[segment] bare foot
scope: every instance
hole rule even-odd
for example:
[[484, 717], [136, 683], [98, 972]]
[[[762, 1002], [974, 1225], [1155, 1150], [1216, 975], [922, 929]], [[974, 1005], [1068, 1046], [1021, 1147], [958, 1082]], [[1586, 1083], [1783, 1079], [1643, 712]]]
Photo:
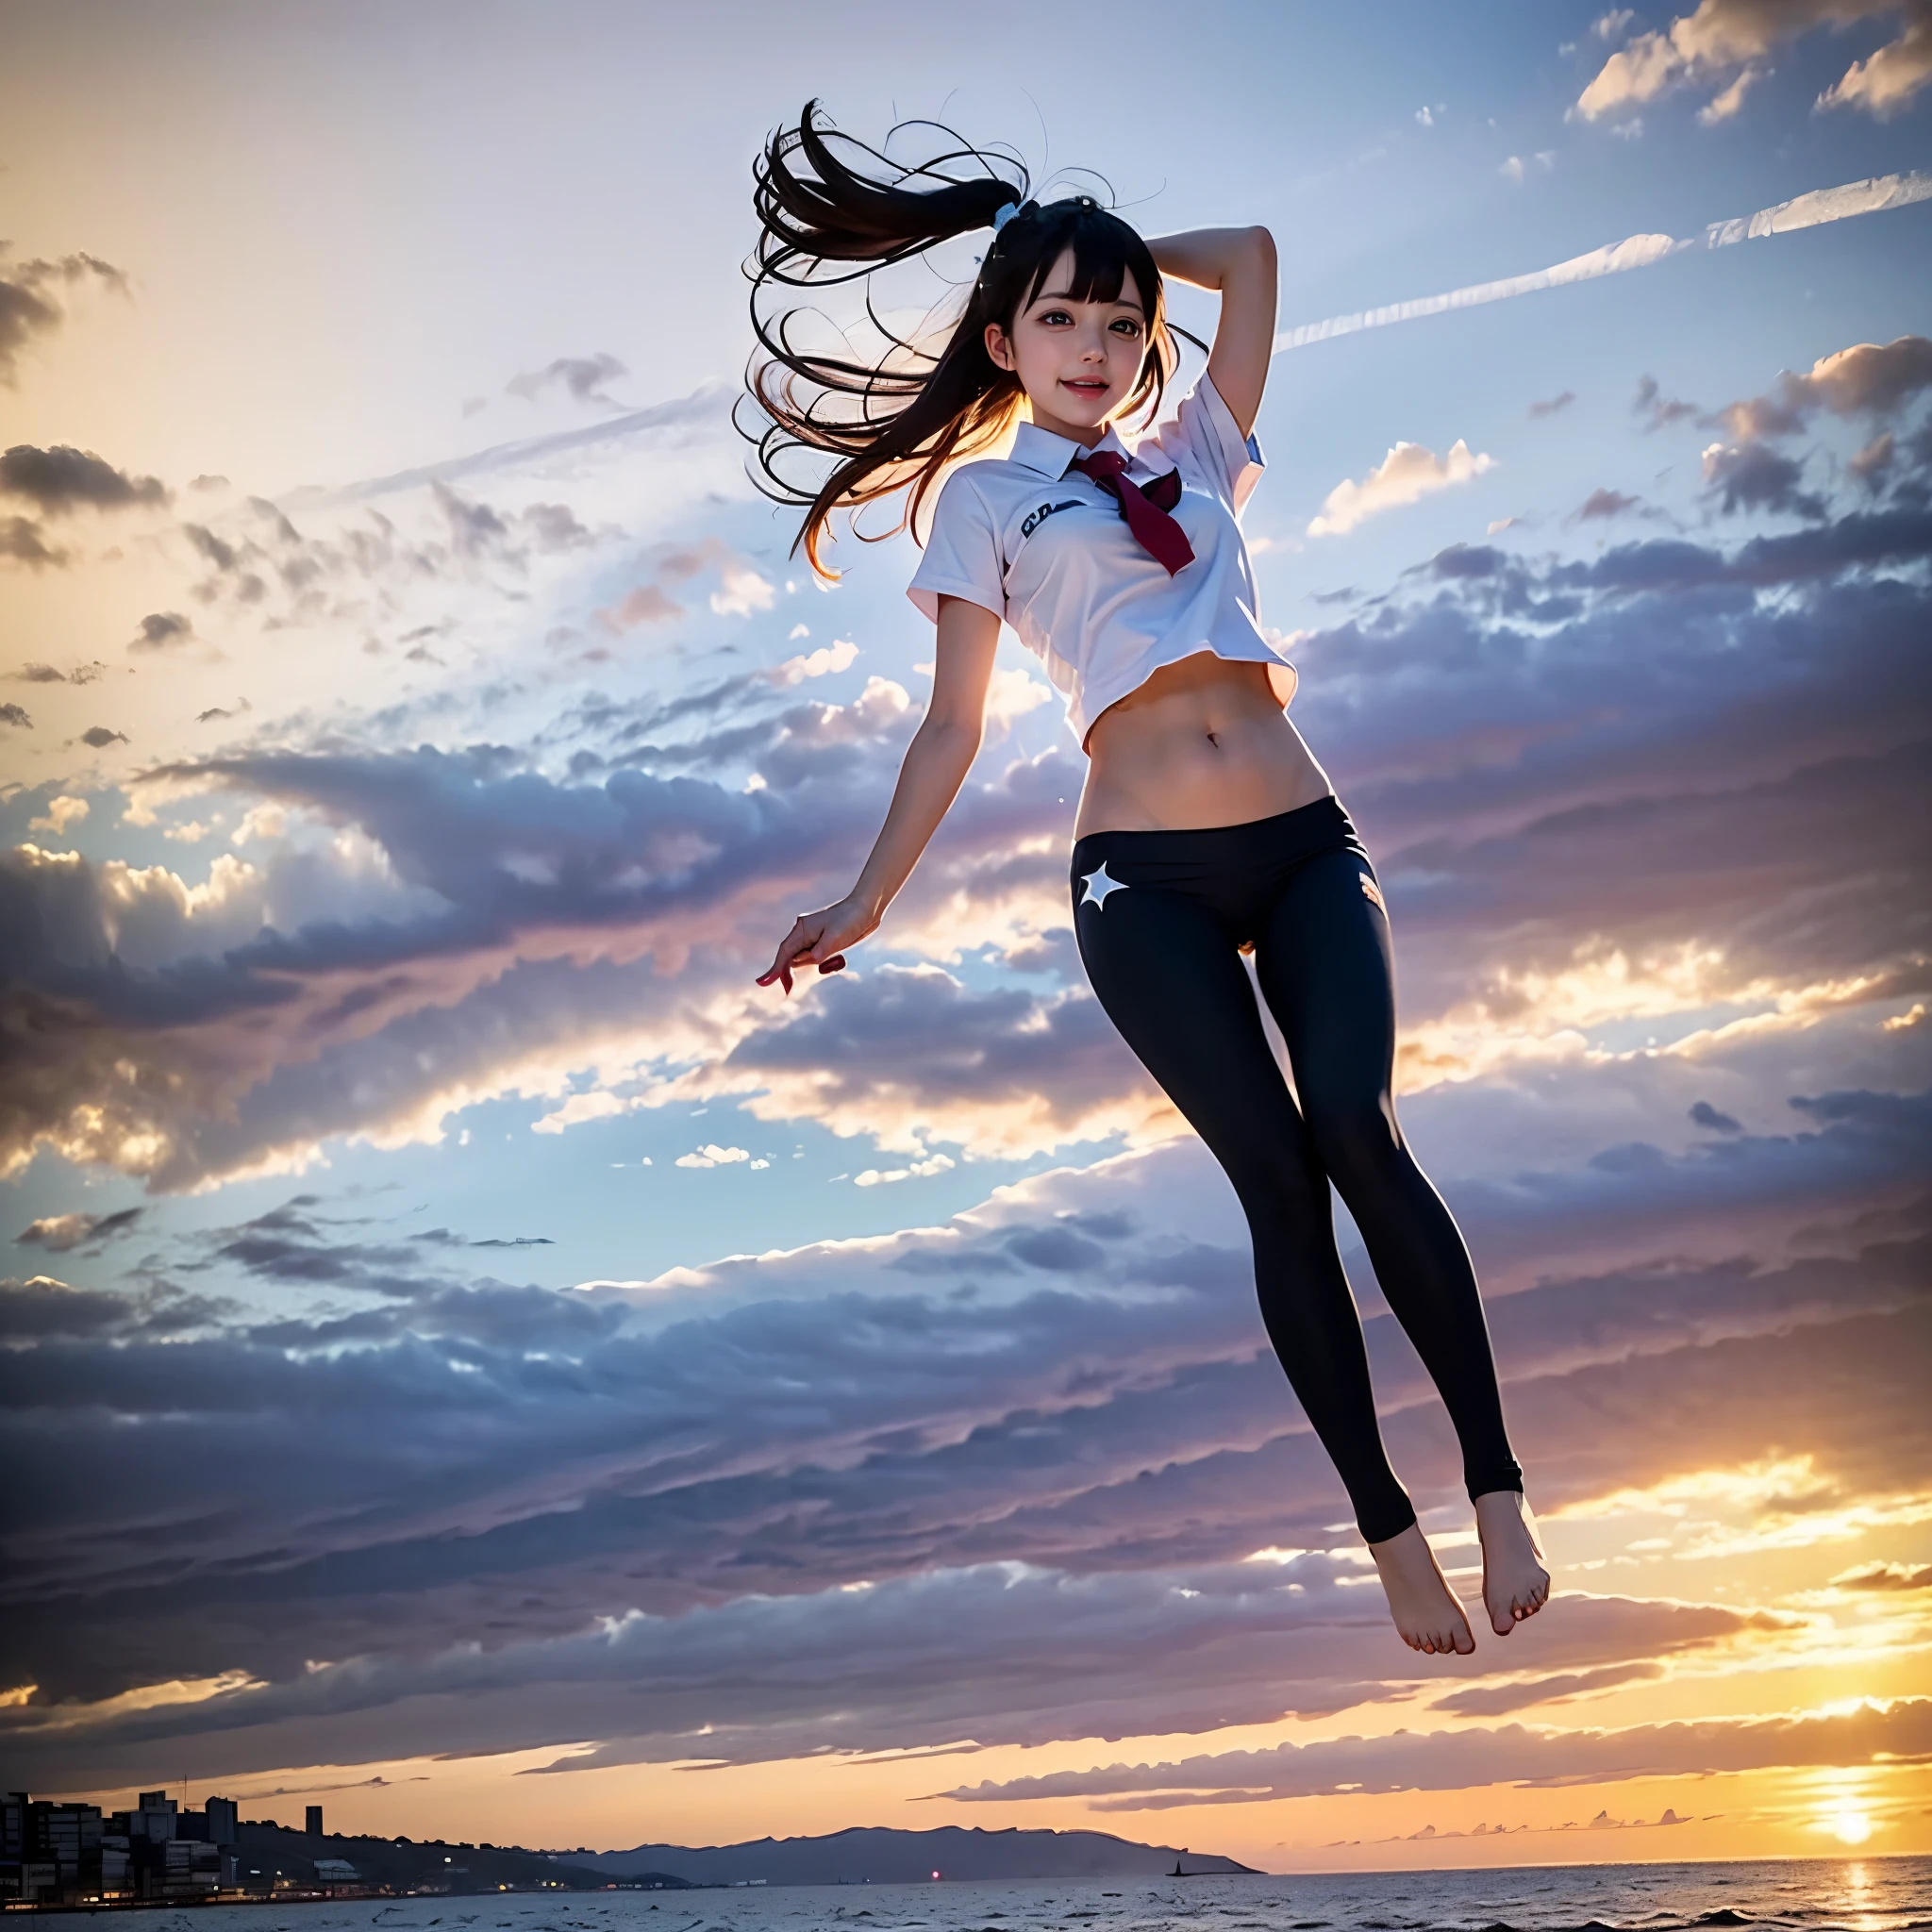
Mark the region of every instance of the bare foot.
[[1552, 1582], [1537, 1535], [1535, 1521], [1524, 1497], [1515, 1491], [1497, 1491], [1476, 1497], [1474, 1505], [1484, 1561], [1483, 1596], [1494, 1629], [1498, 1635], [1508, 1635], [1518, 1623], [1536, 1613], [1547, 1600]]
[[1471, 1628], [1419, 1525], [1412, 1524], [1394, 1538], [1368, 1544], [1383, 1583], [1393, 1621], [1404, 1641], [1412, 1648], [1429, 1654], [1470, 1654], [1475, 1647]]

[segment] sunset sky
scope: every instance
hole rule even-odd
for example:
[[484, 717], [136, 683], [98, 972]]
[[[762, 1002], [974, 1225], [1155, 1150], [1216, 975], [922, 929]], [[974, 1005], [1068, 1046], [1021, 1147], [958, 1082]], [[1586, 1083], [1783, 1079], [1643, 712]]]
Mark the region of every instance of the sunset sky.
[[[1703, 0], [1693, 13], [1527, 1], [973, 7], [5, 0], [0, 15], [0, 1770], [37, 1795], [233, 1790], [254, 1817], [325, 1803], [333, 1828], [599, 1848], [893, 1825], [1091, 1826], [1286, 1869], [1932, 1850], [1932, 14], [1920, 0]], [[1245, 517], [1270, 625], [1301, 669], [1292, 715], [1363, 833], [1388, 894], [1401, 982], [1403, 1123], [1474, 1253], [1558, 1594], [1535, 1623], [1460, 1659], [1410, 1654], [1261, 1329], [1233, 1191], [1111, 1032], [1074, 956], [1063, 869], [1083, 760], [1031, 658], [1005, 638], [985, 750], [930, 854], [851, 970], [785, 1000], [752, 984], [791, 918], [851, 886], [928, 690], [933, 636], [904, 596], [912, 541], [838, 542], [831, 591], [788, 554], [795, 525], [753, 492], [728, 413], [745, 364], [751, 158], [808, 97], [865, 139], [923, 115], [1024, 156], [1044, 195], [1093, 187], [1146, 231], [1264, 221], [1280, 243], [1282, 345], [1257, 428], [1270, 466]], [[1338, 1206], [1395, 1462], [1466, 1597], [1476, 1555], [1451, 1431]], [[983, 236], [895, 273], [880, 301], [914, 320], [971, 275]]]

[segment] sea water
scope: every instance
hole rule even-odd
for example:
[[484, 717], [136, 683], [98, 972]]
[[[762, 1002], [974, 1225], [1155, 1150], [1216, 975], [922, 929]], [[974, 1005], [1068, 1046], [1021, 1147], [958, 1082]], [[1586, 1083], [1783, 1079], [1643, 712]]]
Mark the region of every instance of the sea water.
[[448, 1896], [159, 1910], [139, 1916], [140, 1932], [1484, 1932], [1485, 1927], [1524, 1932], [1688, 1932], [1704, 1927], [1757, 1927], [1768, 1932], [1932, 1932], [1932, 1857], [1553, 1867], [1368, 1874], [860, 1886], [752, 1887], [682, 1891]]

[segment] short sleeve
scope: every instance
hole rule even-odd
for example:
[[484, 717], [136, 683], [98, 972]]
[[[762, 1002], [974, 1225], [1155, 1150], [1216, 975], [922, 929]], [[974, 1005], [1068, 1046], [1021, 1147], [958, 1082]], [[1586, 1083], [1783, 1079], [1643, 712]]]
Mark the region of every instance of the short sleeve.
[[1204, 372], [1193, 388], [1182, 400], [1174, 417], [1159, 425], [1140, 445], [1154, 444], [1183, 472], [1203, 481], [1239, 515], [1258, 481], [1266, 462], [1255, 435], [1243, 436], [1208, 373]]
[[991, 511], [967, 472], [955, 472], [941, 489], [922, 558], [908, 586], [908, 595], [927, 620], [937, 624], [940, 595], [947, 594], [966, 599], [1004, 618], [1006, 602], [999, 534]]

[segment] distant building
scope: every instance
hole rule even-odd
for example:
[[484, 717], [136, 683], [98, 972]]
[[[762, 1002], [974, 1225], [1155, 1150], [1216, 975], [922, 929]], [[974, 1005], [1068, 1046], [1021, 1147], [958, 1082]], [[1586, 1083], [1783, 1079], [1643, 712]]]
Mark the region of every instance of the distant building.
[[166, 1795], [165, 1790], [141, 1793], [138, 1810], [129, 1814], [130, 1837], [163, 1843], [175, 1838], [178, 1816], [178, 1803]]
[[320, 1837], [324, 1835], [324, 1807], [319, 1805], [310, 1805], [306, 1807], [305, 1830], [308, 1835]]
[[25, 1791], [9, 1791], [0, 1798], [0, 1906], [23, 1896], [22, 1868], [25, 1851], [26, 1818], [29, 1796]]
[[188, 1901], [211, 1895], [221, 1888], [221, 1848], [204, 1840], [178, 1839], [134, 1841], [130, 1848], [130, 1862], [137, 1896], [152, 1901]]
[[325, 1888], [360, 1884], [359, 1874], [352, 1862], [337, 1857], [325, 1857], [313, 1861], [317, 1883]]
[[37, 1843], [34, 1848], [42, 1857], [55, 1859], [62, 1893], [98, 1888], [102, 1838], [102, 1817], [98, 1806], [45, 1802], [33, 1804], [30, 1816]]
[[206, 1828], [204, 1835], [208, 1840], [220, 1846], [230, 1847], [239, 1842], [239, 1801], [229, 1798], [211, 1796], [207, 1799], [205, 1807]]
[[0, 1902], [59, 1904], [97, 1899], [102, 1894], [103, 1821], [97, 1806], [32, 1800], [27, 1792], [14, 1791], [0, 1801]]

